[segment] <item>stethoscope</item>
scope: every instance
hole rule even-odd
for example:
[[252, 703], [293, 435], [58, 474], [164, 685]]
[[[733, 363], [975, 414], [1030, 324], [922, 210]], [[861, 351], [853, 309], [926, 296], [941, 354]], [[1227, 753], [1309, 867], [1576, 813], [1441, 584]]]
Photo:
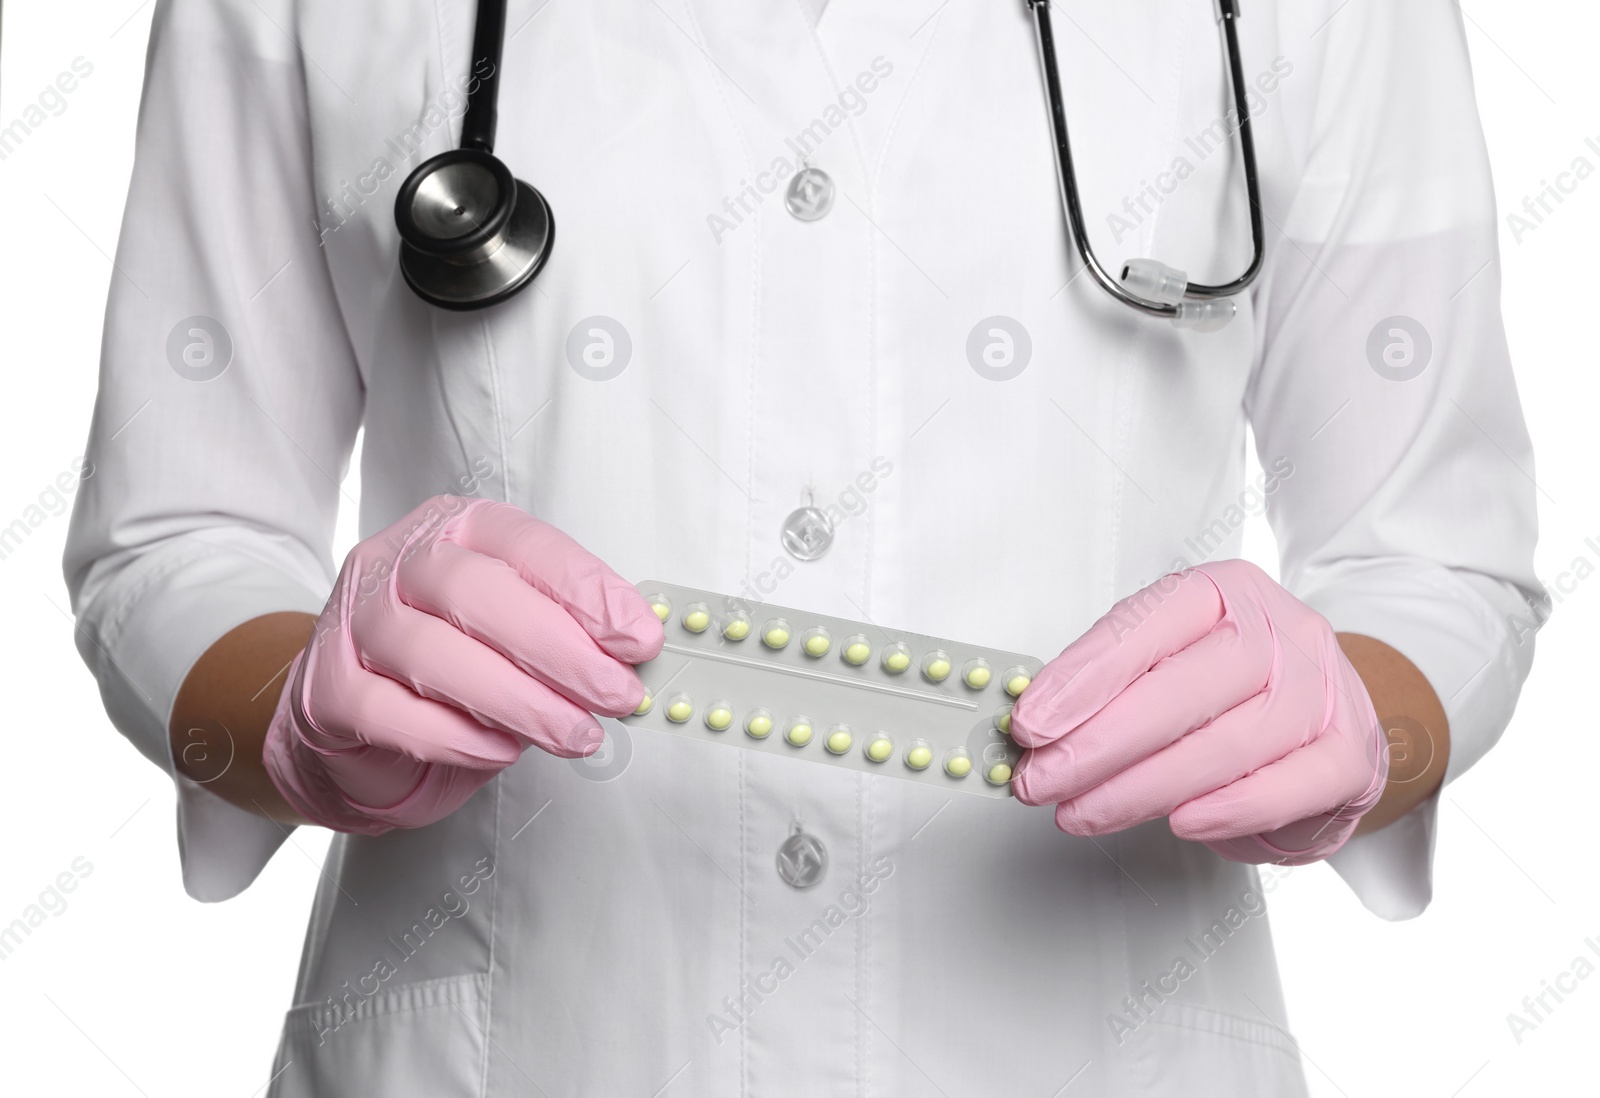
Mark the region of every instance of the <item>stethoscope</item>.
[[[497, 114], [498, 78], [506, 19], [506, 0], [478, 0], [472, 58], [477, 81], [469, 90], [460, 147], [427, 160], [408, 176], [396, 197], [395, 218], [401, 239], [400, 265], [407, 284], [424, 300], [446, 309], [472, 310], [502, 302], [529, 285], [548, 260], [556, 228], [548, 202], [535, 188], [516, 178], [493, 153]], [[1254, 281], [1263, 263], [1264, 233], [1256, 159], [1236, 32], [1237, 0], [1216, 0], [1224, 40], [1249, 205], [1253, 253], [1249, 265], [1237, 279], [1216, 285], [1189, 282], [1184, 272], [1149, 258], [1128, 259], [1115, 279], [1095, 255], [1086, 232], [1071, 153], [1048, 0], [1025, 0], [1032, 15], [1052, 130], [1059, 189], [1070, 240], [1091, 276], [1112, 298], [1144, 314], [1171, 319], [1177, 326], [1209, 331], [1223, 327], [1235, 314], [1234, 298]]]
[[396, 196], [395, 217], [401, 240], [400, 267], [407, 284], [424, 300], [448, 310], [474, 310], [504, 301], [529, 285], [548, 260], [555, 233], [553, 214], [543, 194], [514, 176], [493, 151], [497, 120], [498, 79], [506, 19], [506, 0], [478, 0], [472, 58], [475, 83], [469, 86], [460, 147], [428, 159], [407, 177]]

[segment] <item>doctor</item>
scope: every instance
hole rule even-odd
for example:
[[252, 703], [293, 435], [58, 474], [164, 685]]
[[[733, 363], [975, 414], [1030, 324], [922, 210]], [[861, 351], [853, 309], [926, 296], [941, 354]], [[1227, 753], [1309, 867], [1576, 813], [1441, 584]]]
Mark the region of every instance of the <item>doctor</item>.
[[[1295, 1095], [1305, 1085], [1276, 973], [1264, 901], [1284, 868], [1325, 857], [1378, 916], [1403, 919], [1427, 905], [1438, 788], [1481, 758], [1506, 725], [1533, 655], [1527, 622], [1538, 619], [1531, 457], [1501, 328], [1492, 197], [1458, 10], [1446, 0], [1249, 5], [1238, 27], [1265, 222], [1262, 272], [1220, 329], [1180, 328], [1112, 301], [1065, 240], [1051, 133], [1026, 5], [842, 0], [513, 3], [500, 66], [497, 156], [547, 197], [560, 232], [530, 289], [476, 312], [427, 304], [400, 273], [394, 197], [416, 165], [459, 144], [466, 94], [492, 72], [473, 63], [473, 0], [304, 4], [281, 0], [164, 0], [157, 5], [132, 185], [111, 290], [98, 404], [66, 561], [83, 650], [118, 728], [176, 780], [184, 883], [202, 901], [240, 893], [298, 822], [335, 828], [271, 1085], [275, 1095]], [[595, 723], [633, 709], [662, 630], [630, 585], [647, 576], [1055, 658], [1018, 704], [1019, 804], [966, 797]], [[1251, 262], [1250, 212], [1213, 4], [1170, 0], [1139, 6], [1059, 5], [1055, 47], [1087, 235], [1108, 268], [1145, 255], [1223, 283]], [[361, 428], [361, 542], [336, 571], [330, 552], [341, 483]], [[1237, 558], [1245, 516], [1265, 509], [1282, 550], [1282, 587]], [[1248, 429], [1265, 473], [1246, 482]]]

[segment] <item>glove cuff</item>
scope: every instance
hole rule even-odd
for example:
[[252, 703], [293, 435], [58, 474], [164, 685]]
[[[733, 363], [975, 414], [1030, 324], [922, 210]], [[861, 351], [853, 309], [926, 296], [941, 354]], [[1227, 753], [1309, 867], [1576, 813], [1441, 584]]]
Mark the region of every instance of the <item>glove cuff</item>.
[[317, 754], [306, 742], [300, 730], [300, 722], [304, 719], [299, 702], [302, 686], [302, 667], [306, 654], [303, 650], [291, 664], [263, 744], [263, 762], [268, 775], [282, 797], [301, 817], [314, 824], [336, 831], [376, 836], [392, 829], [392, 825], [375, 820], [351, 804], [328, 775]]

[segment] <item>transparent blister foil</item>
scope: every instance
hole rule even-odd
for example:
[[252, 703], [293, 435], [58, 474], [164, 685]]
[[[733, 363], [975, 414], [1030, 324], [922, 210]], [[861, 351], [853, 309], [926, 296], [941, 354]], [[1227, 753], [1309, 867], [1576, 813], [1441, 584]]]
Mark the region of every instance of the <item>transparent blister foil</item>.
[[1009, 710], [1043, 664], [1033, 657], [649, 580], [637, 588], [662, 618], [666, 639], [661, 656], [637, 668], [651, 702], [623, 720], [624, 724], [807, 762], [993, 798], [1012, 797], [1010, 782], [1022, 750], [1009, 738]]

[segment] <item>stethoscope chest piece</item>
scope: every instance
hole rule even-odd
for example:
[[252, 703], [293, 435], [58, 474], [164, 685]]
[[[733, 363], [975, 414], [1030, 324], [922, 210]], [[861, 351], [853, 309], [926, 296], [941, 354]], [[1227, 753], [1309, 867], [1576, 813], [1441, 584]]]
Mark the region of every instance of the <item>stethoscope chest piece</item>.
[[492, 153], [476, 148], [458, 148], [430, 158], [411, 173], [396, 196], [395, 219], [401, 239], [400, 266], [407, 284], [422, 298], [444, 309], [467, 310], [489, 306], [512, 296], [536, 276], [548, 259], [554, 236], [554, 220], [548, 203], [536, 189], [519, 179]]

